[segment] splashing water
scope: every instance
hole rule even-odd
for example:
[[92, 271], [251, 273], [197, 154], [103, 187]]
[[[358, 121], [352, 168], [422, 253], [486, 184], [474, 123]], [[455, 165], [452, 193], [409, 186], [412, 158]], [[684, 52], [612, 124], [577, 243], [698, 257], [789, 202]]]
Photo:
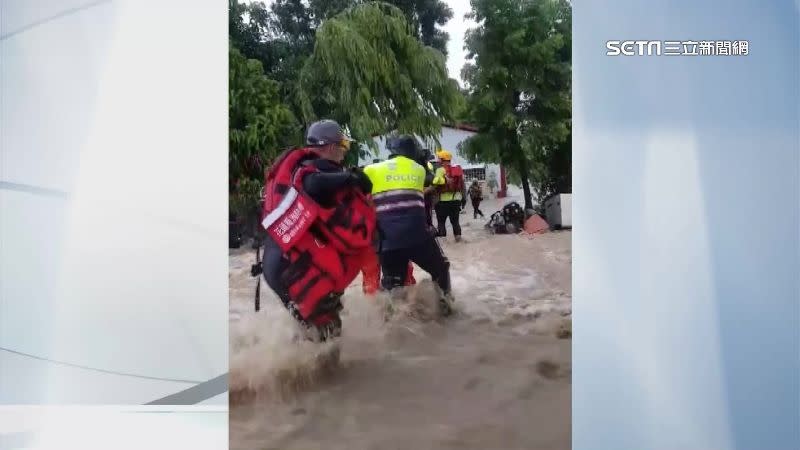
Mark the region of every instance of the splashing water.
[[438, 290], [423, 271], [415, 267], [416, 285], [408, 289], [400, 300], [383, 293], [370, 298], [364, 295], [358, 278], [344, 294], [343, 335], [333, 343], [313, 343], [302, 338], [302, 331], [270, 290], [262, 287], [261, 312], [253, 312], [252, 298], [255, 281], [248, 273], [253, 254], [232, 254], [231, 259], [230, 342], [231, 448], [330, 449], [407, 448], [570, 448], [570, 375], [569, 315], [571, 310], [569, 234], [554, 234], [545, 238], [527, 239], [517, 236], [488, 236], [479, 222], [462, 216], [466, 243], [454, 244], [452, 238], [440, 240], [450, 262], [456, 314], [445, 319], [438, 316]]
[[430, 280], [422, 280], [418, 285], [401, 289], [403, 298], [397, 299], [385, 292], [371, 297], [363, 295], [358, 288], [351, 287], [346, 293], [342, 314], [343, 328], [342, 336], [338, 340], [321, 343], [306, 339], [307, 333], [288, 313], [271, 293], [265, 294], [260, 312], [245, 312], [241, 308], [233, 310], [230, 328], [230, 345], [231, 349], [229, 387], [234, 399], [247, 399], [253, 394], [266, 394], [278, 398], [313, 386], [339, 365], [340, 349], [344, 344], [358, 352], [358, 358], [379, 357], [386, 339], [404, 332], [419, 336], [421, 326], [425, 323], [440, 318], [438, 306], [439, 291]]

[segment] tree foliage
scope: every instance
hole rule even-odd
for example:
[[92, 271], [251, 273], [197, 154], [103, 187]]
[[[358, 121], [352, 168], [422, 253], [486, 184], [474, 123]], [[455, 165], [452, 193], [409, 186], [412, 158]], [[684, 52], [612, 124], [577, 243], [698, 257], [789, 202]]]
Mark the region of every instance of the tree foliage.
[[444, 54], [424, 44], [424, 39], [434, 42], [445, 40], [437, 31], [436, 24], [445, 24], [453, 12], [440, 0], [396, 1], [402, 8], [385, 3], [350, 0], [278, 0], [268, 9], [263, 3], [257, 2], [246, 5], [229, 0], [231, 43], [247, 57], [261, 61], [268, 77], [278, 82], [281, 99], [304, 125], [320, 118], [331, 118], [346, 126], [356, 139], [374, 148], [372, 136], [394, 130], [436, 137], [442, 121], [450, 121], [463, 106], [457, 83], [447, 77]]
[[300, 131], [299, 124], [287, 106], [280, 101], [277, 83], [265, 77], [260, 61], [247, 59], [237, 50], [231, 47], [229, 51], [229, 176], [232, 194], [243, 192], [238, 189], [243, 180], [263, 178], [263, 163], [272, 160], [280, 149], [298, 142]]
[[[315, 30], [326, 20], [349, 8], [370, 2], [363, 0], [275, 0], [269, 8], [262, 2], [255, 2], [248, 4], [239, 3], [239, 0], [229, 0], [229, 23], [231, 40], [247, 57], [261, 60], [268, 74], [276, 67], [286, 62], [285, 58], [292, 56], [309, 56], [313, 47]], [[453, 16], [453, 10], [442, 0], [384, 0], [400, 9], [408, 20], [415, 34], [424, 45], [432, 47], [446, 55], [449, 35], [441, 29]]]
[[535, 188], [540, 199], [558, 190], [571, 190], [570, 151], [569, 142], [571, 130], [571, 7], [568, 0], [472, 0], [472, 18], [480, 25], [467, 33], [466, 43], [471, 61], [462, 69], [462, 76], [468, 84], [468, 116], [481, 131], [465, 142], [462, 148], [468, 157], [502, 163], [510, 169], [512, 177], [518, 177], [523, 187], [526, 208], [532, 208], [531, 184]]
[[[277, 0], [268, 7], [260, 1], [244, 5], [235, 0], [229, 0], [229, 12], [232, 43], [247, 57], [260, 60], [263, 64], [266, 74], [271, 78], [281, 83], [282, 95], [299, 118], [303, 116], [302, 105], [299, 98], [301, 93], [298, 83], [298, 74], [312, 55], [318, 30], [324, 21], [356, 6], [374, 3], [361, 0]], [[409, 22], [413, 32], [424, 44], [446, 54], [447, 34], [440, 29], [452, 16], [452, 10], [441, 0], [386, 0], [386, 3], [397, 6]]]
[[331, 118], [347, 125], [354, 139], [375, 146], [372, 136], [392, 130], [434, 138], [440, 133], [442, 121], [452, 120], [459, 106], [460, 97], [457, 82], [448, 78], [444, 57], [439, 51], [423, 45], [417, 38], [402, 11], [392, 5], [381, 3], [368, 3], [351, 8], [325, 21], [317, 31], [314, 51], [301, 72], [298, 95], [306, 122], [323, 117]]
[[402, 11], [409, 21], [417, 36], [424, 45], [434, 48], [447, 55], [447, 45], [449, 38], [448, 34], [441, 29], [453, 16], [453, 11], [443, 0], [385, 0], [389, 3], [397, 7]]
[[234, 178], [240, 175], [255, 175], [248, 172], [247, 162], [253, 157], [273, 158], [281, 147], [297, 143], [299, 128], [296, 120], [289, 109], [281, 101], [278, 95], [278, 87], [276, 82], [265, 77], [260, 61], [244, 58], [237, 49], [231, 48], [229, 54], [229, 116], [230, 158], [229, 162]]
[[[260, 2], [244, 4], [237, 0], [229, 0], [230, 56], [230, 152], [231, 206], [247, 204], [257, 182], [263, 177], [263, 169], [285, 146], [301, 144], [303, 130], [314, 120], [325, 118], [337, 120], [359, 141], [375, 149], [372, 136], [395, 130], [436, 138], [443, 121], [451, 121], [464, 106], [456, 81], [448, 79], [443, 52], [448, 37], [439, 29], [453, 14], [442, 0], [394, 1], [382, 3], [359, 0], [277, 0], [269, 7]], [[355, 150], [349, 155], [355, 164], [359, 155]]]

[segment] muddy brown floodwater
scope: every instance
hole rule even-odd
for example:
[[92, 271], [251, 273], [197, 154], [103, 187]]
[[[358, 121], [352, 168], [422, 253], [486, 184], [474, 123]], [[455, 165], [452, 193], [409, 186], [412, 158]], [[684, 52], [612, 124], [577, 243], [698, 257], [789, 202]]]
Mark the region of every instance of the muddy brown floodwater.
[[[472, 220], [471, 207], [462, 217], [465, 243], [455, 244], [451, 236], [441, 242], [449, 258], [458, 313], [454, 318], [438, 319], [398, 312], [387, 322], [383, 321], [386, 297], [366, 298], [361, 294], [359, 278], [345, 294], [344, 333], [339, 341], [340, 361], [336, 364], [331, 346], [293, 341], [298, 329], [273, 294], [262, 284], [262, 311], [253, 313], [254, 280], [248, 273], [255, 254], [250, 248], [230, 252], [230, 390], [230, 448], [298, 450], [503, 449], [569, 450], [571, 441], [571, 233], [567, 231], [534, 236], [491, 236], [483, 230], [484, 219]], [[408, 295], [420, 305], [431, 305], [435, 296], [427, 274], [416, 268], [415, 275], [419, 283]], [[495, 200], [481, 206], [486, 213], [497, 210], [502, 204]]]

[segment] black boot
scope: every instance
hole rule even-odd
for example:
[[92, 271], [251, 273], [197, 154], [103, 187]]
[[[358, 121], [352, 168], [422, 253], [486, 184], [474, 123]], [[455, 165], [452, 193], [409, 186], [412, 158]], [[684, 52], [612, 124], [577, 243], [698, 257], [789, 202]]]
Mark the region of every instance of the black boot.
[[339, 314], [343, 310], [343, 306], [341, 302], [342, 293], [330, 293], [327, 297], [320, 301], [314, 313], [308, 320], [312, 320], [321, 315], [329, 315], [333, 316], [331, 320], [316, 328], [319, 332], [319, 337], [322, 342], [340, 336], [341, 334], [342, 323]]
[[454, 300], [451, 292], [440, 297], [439, 303], [441, 315], [444, 317], [447, 317], [453, 314], [452, 304]]
[[337, 337], [341, 336], [342, 324], [340, 317], [337, 314], [334, 319], [322, 326], [318, 328], [321, 342], [324, 342]]

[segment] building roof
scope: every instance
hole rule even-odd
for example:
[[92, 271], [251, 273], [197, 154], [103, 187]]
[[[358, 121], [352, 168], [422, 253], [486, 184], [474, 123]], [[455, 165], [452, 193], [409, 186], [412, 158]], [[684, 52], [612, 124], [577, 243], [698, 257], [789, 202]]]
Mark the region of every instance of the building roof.
[[473, 132], [477, 133], [480, 130], [476, 127], [468, 124], [461, 123], [458, 123], [454, 124], [443, 124], [443, 128], [450, 128]]

